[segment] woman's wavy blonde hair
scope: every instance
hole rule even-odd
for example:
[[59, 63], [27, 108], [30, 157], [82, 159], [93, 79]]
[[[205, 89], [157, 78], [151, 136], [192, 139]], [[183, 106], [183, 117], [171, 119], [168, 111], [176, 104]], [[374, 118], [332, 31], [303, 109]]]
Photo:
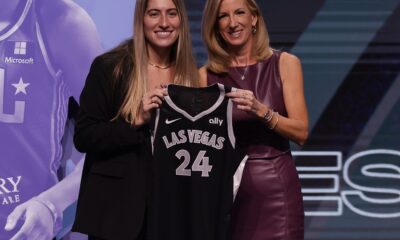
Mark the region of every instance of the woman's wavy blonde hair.
[[[207, 0], [204, 11], [202, 21], [202, 37], [205, 45], [208, 51], [208, 61], [206, 65], [207, 69], [216, 73], [225, 73], [230, 65], [232, 60], [231, 56], [227, 50], [227, 45], [220, 35], [218, 25], [218, 14], [221, 3], [224, 0]], [[270, 47], [269, 38], [265, 22], [262, 16], [260, 9], [255, 0], [244, 0], [246, 3], [252, 15], [257, 17], [256, 31], [253, 35], [253, 47], [251, 55], [253, 57], [258, 61], [263, 60], [271, 56], [272, 52]]]
[[[144, 22], [144, 17], [146, 10], [148, 0], [136, 0], [133, 29], [134, 37], [133, 43], [131, 47], [127, 46], [128, 42], [116, 48], [128, 50], [130, 54], [125, 58], [121, 58], [114, 69], [114, 75], [117, 79], [124, 75], [128, 75], [128, 81], [126, 84], [126, 94], [123, 103], [118, 112], [116, 118], [121, 117], [132, 124], [134, 123], [134, 119], [140, 114], [141, 101], [144, 95], [147, 91], [147, 81], [148, 83], [147, 69], [148, 65], [147, 42], [145, 38], [143, 26]], [[175, 73], [173, 83], [186, 86], [191, 86], [195, 87], [199, 85], [198, 80], [198, 73], [196, 63], [192, 51], [191, 39], [190, 35], [188, 18], [183, 0], [172, 0], [177, 10], [180, 20], [179, 37], [172, 47], [171, 56], [171, 61], [175, 63]], [[132, 64], [128, 73], [124, 72], [128, 61]]]

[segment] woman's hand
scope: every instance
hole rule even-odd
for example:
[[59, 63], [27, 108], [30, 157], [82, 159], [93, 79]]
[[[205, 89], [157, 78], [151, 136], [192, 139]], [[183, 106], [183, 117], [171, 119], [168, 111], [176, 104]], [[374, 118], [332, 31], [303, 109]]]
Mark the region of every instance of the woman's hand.
[[226, 94], [226, 96], [231, 98], [233, 102], [237, 104], [237, 108], [239, 109], [255, 115], [256, 116], [260, 118], [263, 118], [264, 114], [269, 110], [266, 106], [256, 99], [253, 92], [249, 90], [240, 89], [236, 89], [236, 91], [233, 91]]
[[142, 125], [149, 122], [151, 118], [151, 115], [154, 109], [156, 109], [160, 107], [164, 98], [167, 94], [167, 89], [165, 86], [161, 86], [161, 87], [153, 89], [144, 94], [143, 98], [142, 99], [142, 103], [139, 116], [138, 117], [135, 121], [135, 125], [138, 126]]

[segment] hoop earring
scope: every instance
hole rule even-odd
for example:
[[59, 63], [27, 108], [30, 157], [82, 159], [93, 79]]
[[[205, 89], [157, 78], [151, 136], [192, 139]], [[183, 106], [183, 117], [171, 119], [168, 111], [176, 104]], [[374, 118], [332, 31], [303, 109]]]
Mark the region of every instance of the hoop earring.
[[252, 26], [252, 33], [253, 35], [256, 34], [257, 30], [258, 29], [254, 26]]

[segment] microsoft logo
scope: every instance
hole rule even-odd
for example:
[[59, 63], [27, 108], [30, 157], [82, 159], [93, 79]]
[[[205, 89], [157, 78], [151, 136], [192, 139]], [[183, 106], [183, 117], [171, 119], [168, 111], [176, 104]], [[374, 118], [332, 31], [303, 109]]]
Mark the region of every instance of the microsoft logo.
[[15, 42], [14, 54], [17, 55], [26, 55], [27, 43], [28, 42]]

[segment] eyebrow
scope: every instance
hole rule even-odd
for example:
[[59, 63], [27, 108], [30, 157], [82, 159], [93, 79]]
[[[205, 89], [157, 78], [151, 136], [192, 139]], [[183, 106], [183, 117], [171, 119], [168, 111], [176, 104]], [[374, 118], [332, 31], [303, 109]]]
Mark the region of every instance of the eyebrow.
[[[151, 11], [162, 11], [162, 9], [153, 8], [151, 9], [147, 9], [146, 12]], [[177, 8], [168, 8], [170, 9], [166, 9], [166, 11], [170, 11], [173, 10], [177, 11]]]
[[[240, 8], [233, 10], [236, 11], [241, 10], [245, 10], [245, 8], [244, 7], [240, 7]], [[228, 13], [226, 11], [219, 11], [218, 14]]]

